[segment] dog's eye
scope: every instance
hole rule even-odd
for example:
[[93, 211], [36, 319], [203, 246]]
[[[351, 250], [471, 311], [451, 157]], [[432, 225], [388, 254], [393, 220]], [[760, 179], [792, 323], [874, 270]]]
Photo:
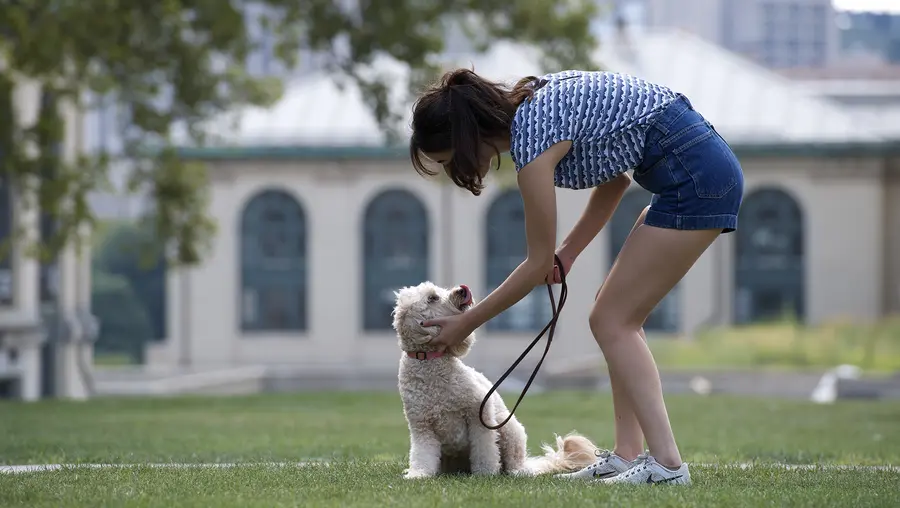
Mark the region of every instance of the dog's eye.
[[440, 300], [439, 296], [435, 295], [432, 295], [428, 297], [428, 303], [435, 303], [439, 301]]

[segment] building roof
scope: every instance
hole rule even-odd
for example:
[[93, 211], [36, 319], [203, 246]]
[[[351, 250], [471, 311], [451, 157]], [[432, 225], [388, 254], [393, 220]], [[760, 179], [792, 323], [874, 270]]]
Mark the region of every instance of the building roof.
[[[360, 90], [350, 81], [342, 82], [323, 72], [287, 81], [282, 98], [272, 108], [250, 107], [228, 113], [209, 122], [208, 127], [218, 139], [213, 145], [252, 146], [303, 145], [314, 146], [383, 146], [386, 138], [378, 128], [375, 117], [364, 101]], [[507, 43], [495, 44], [486, 54], [457, 58], [453, 65], [473, 68], [480, 74], [495, 80], [514, 81], [524, 75], [540, 73], [534, 50]], [[392, 92], [394, 106], [407, 113], [395, 127], [408, 133], [411, 111], [410, 104], [403, 101], [408, 73], [402, 64], [387, 58], [377, 59], [369, 71], [392, 76], [397, 85]]]
[[682, 30], [645, 31], [632, 45], [610, 44], [601, 47], [598, 53], [600, 60], [612, 69], [660, 83], [686, 95], [694, 105], [731, 143], [776, 143], [874, 142], [880, 139], [877, 133], [856, 122], [840, 105], [797, 85], [789, 79], [750, 60]]
[[803, 67], [779, 69], [778, 73], [784, 76], [795, 80], [838, 81], [858, 81], [875, 82], [884, 81], [888, 82], [900, 80], [900, 65], [865, 61], [859, 62], [850, 60], [823, 67]]
[[900, 141], [900, 103], [896, 102], [891, 104], [859, 105], [850, 106], [850, 112], [852, 116], [857, 123], [867, 125], [876, 130], [884, 137], [896, 141]]
[[858, 125], [864, 125], [888, 139], [900, 140], [900, 65], [886, 66], [844, 66], [835, 68], [830, 71], [810, 72], [797, 71], [783, 74], [793, 78], [797, 86], [814, 94], [837, 101]]
[[[824, 143], [863, 146], [881, 143], [882, 138], [846, 112], [841, 106], [797, 85], [789, 79], [700, 38], [677, 30], [644, 32], [631, 46], [607, 41], [595, 55], [607, 70], [627, 73], [666, 85], [688, 96], [697, 109], [734, 145], [757, 145], [775, 149], [779, 146], [796, 144], [808, 147]], [[271, 108], [246, 108], [210, 122], [222, 139], [207, 148], [184, 149], [182, 154], [193, 157], [217, 157], [214, 153], [227, 147], [232, 156], [243, 150], [245, 156], [252, 152], [257, 158], [277, 152], [283, 157], [299, 148], [316, 157], [337, 152], [388, 156], [394, 149], [382, 150], [385, 140], [358, 89], [349, 82], [343, 89], [332, 77], [319, 74], [288, 83], [283, 98]], [[523, 76], [541, 73], [535, 50], [508, 43], [498, 43], [487, 52], [452, 64], [468, 67], [492, 79], [512, 82]], [[397, 83], [405, 83], [405, 71], [399, 63], [383, 60], [375, 64], [376, 71], [395, 73]], [[406, 108], [406, 115], [396, 127], [408, 132], [409, 106], [398, 102], [405, 92], [399, 88], [394, 91], [395, 104]]]

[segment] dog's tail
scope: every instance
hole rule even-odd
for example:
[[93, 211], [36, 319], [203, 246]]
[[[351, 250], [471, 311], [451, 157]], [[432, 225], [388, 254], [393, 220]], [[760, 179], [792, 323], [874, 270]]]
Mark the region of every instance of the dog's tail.
[[543, 456], [528, 457], [525, 462], [523, 474], [534, 476], [551, 473], [564, 473], [576, 471], [594, 463], [597, 459], [595, 452], [597, 448], [589, 439], [574, 432], [562, 437], [556, 435], [556, 449], [547, 444], [542, 444]]

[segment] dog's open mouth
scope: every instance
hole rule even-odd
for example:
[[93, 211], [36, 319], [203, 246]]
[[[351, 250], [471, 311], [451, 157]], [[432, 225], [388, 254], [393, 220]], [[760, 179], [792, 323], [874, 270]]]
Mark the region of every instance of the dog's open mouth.
[[461, 284], [454, 292], [457, 302], [457, 306], [460, 311], [464, 311], [468, 309], [472, 304], [472, 293], [468, 286]]

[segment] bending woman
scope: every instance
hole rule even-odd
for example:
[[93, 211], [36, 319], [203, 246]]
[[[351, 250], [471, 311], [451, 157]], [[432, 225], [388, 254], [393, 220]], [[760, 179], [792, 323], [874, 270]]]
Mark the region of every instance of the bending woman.
[[[565, 477], [609, 482], [690, 484], [690, 473], [678, 450], [665, 405], [658, 371], [641, 329], [649, 314], [720, 234], [734, 231], [743, 194], [743, 173], [735, 154], [709, 122], [696, 112], [686, 97], [663, 86], [617, 73], [573, 71], [523, 78], [511, 89], [487, 80], [464, 68], [447, 73], [420, 96], [414, 107], [409, 156], [420, 175], [435, 175], [426, 162], [436, 162], [456, 185], [479, 196], [492, 159], [509, 150], [516, 169], [526, 220], [527, 257], [500, 286], [464, 314], [422, 323], [441, 328], [433, 342], [444, 347], [458, 343], [483, 324], [521, 300], [540, 284], [561, 282], [553, 256], [557, 253], [567, 274], [580, 253], [607, 223], [631, 181], [626, 172], [633, 169], [633, 181], [654, 194], [649, 206], [642, 211], [596, 297], [589, 319], [591, 330], [607, 362], [612, 388], [616, 433], [614, 450], [601, 452], [595, 464]], [[590, 190], [588, 206], [557, 250], [555, 242], [557, 211], [555, 187]], [[649, 450], [642, 454], [644, 438]]]

